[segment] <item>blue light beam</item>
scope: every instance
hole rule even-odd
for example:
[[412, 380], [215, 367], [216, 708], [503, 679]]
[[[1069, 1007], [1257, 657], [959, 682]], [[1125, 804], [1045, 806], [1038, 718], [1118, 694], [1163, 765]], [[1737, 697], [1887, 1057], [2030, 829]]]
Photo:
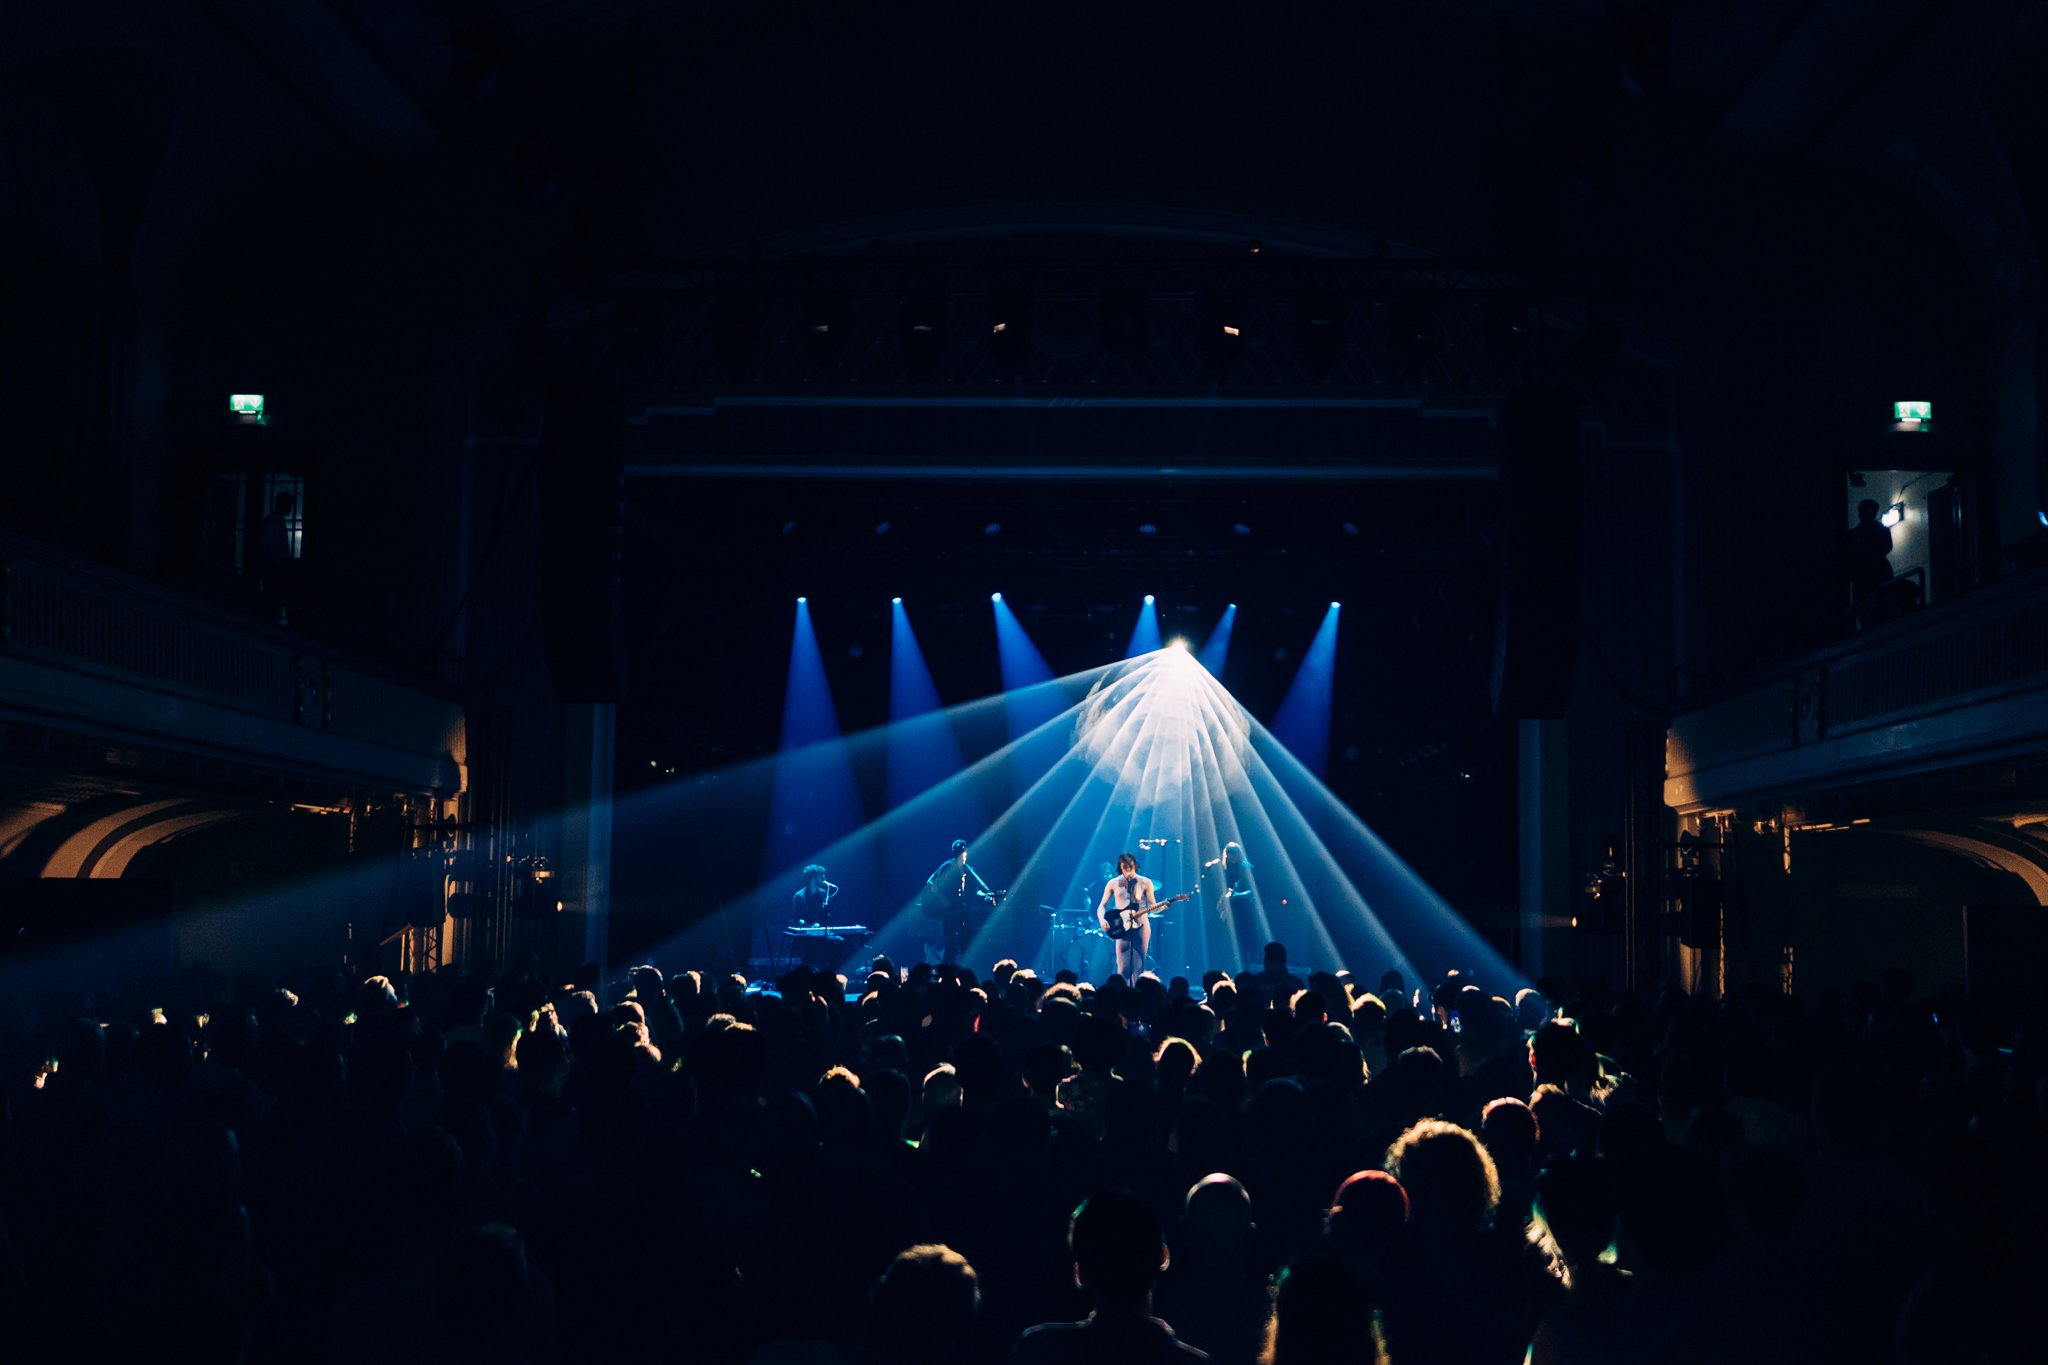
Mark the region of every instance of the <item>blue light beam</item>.
[[806, 598], [797, 599], [779, 751], [775, 762], [769, 826], [764, 846], [764, 871], [785, 866], [806, 850], [824, 845], [861, 825], [864, 817], [851, 765], [840, 739], [840, 726]]
[[1033, 731], [1066, 705], [1056, 692], [1041, 686], [1055, 677], [1051, 668], [1031, 640], [1023, 625], [999, 592], [991, 598], [996, 631], [1001, 681], [1004, 691], [1010, 738], [1016, 739]]
[[1231, 633], [1237, 611], [1236, 603], [1230, 603], [1226, 608], [1200, 651], [1199, 661], [1209, 674], [1220, 678], [1226, 663]]
[[1125, 655], [1126, 659], [1134, 659], [1160, 650], [1163, 644], [1154, 597], [1148, 593], [1144, 599], [1140, 615], [1127, 647]]
[[1304, 655], [1296, 675], [1271, 727], [1273, 733], [1318, 779], [1326, 772], [1330, 730], [1339, 611], [1339, 603], [1332, 602], [1313, 641]]
[[[941, 708], [941, 702], [902, 600], [893, 598], [890, 677], [890, 723], [887, 729], [885, 790], [888, 810], [901, 809], [919, 794], [962, 771], [967, 765], [951, 721]], [[918, 872], [930, 850], [925, 845], [932, 836], [903, 828], [883, 844], [882, 852], [889, 879], [898, 882]], [[978, 826], [986, 816], [977, 800], [957, 812], [961, 824]]]

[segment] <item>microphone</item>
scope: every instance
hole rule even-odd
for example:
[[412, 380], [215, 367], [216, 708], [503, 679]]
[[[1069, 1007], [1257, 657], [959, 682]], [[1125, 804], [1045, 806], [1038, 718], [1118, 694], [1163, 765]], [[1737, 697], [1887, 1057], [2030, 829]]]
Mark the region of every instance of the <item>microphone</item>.
[[1203, 864], [1203, 868], [1213, 867], [1222, 862], [1221, 857], [1209, 860]]

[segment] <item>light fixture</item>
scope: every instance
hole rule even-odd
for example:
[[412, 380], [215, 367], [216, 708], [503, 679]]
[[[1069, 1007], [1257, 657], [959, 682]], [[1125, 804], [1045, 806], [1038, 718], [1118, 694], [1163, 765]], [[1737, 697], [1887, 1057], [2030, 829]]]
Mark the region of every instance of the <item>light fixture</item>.
[[899, 595], [891, 598], [892, 605], [900, 606], [902, 603], [902, 599]]
[[1000, 603], [1003, 599], [1002, 593], [998, 591], [991, 594], [991, 599], [992, 603]]
[[990, 351], [999, 371], [1005, 378], [1022, 377], [1028, 368], [1032, 345], [1030, 321], [1032, 299], [1029, 289], [1003, 288], [991, 292]]
[[1336, 610], [1340, 608], [1340, 602], [1332, 600], [1329, 604], [1329, 608], [1332, 610]]
[[803, 596], [799, 596], [796, 600], [798, 605], [803, 605], [807, 604], [807, 597]]
[[1251, 527], [1243, 523], [1238, 523], [1233, 526], [1234, 533], [1241, 536], [1247, 536], [1251, 534]]
[[266, 425], [266, 408], [264, 394], [230, 394], [230, 413], [241, 423], [251, 425]]
[[1893, 403], [1895, 421], [1919, 425], [1931, 424], [1932, 419], [1932, 401], [1903, 401]]
[[892, 523], [886, 521], [882, 521], [877, 524], [874, 529], [874, 534], [878, 536], [886, 536], [892, 529]]
[[2037, 509], [2037, 518], [2043, 527], [2048, 527], [2048, 509]]
[[996, 522], [992, 522], [985, 525], [982, 532], [986, 536], [993, 536], [999, 534], [1003, 529], [1001, 524]]
[[1203, 359], [1211, 379], [1223, 380], [1235, 365], [1245, 344], [1246, 305], [1244, 295], [1234, 291], [1214, 291], [1203, 294], [1200, 305], [1203, 345]]
[[1139, 534], [1149, 536], [1157, 533], [1158, 528], [1155, 524], [1149, 523], [1144, 523], [1137, 527]]
[[1144, 596], [1143, 601], [1145, 605], [1149, 606], [1154, 604], [1155, 600], [1154, 595], [1148, 594]]
[[1896, 502], [1883, 512], [1880, 518], [1881, 524], [1886, 527], [1893, 527], [1898, 525], [1904, 520], [1904, 506], [1902, 502]]

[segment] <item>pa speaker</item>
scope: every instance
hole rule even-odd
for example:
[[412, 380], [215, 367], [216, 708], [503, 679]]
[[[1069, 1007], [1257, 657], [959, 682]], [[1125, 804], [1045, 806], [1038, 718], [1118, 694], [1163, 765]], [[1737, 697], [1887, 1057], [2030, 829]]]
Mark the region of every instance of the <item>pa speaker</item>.
[[573, 702], [617, 702], [625, 689], [626, 661], [622, 595], [624, 516], [624, 471], [619, 442], [623, 416], [615, 387], [600, 379], [578, 378], [559, 382], [552, 391], [542, 441], [542, 591], [546, 654], [558, 700]]
[[1501, 583], [1498, 601], [1491, 693], [1495, 714], [1515, 718], [1555, 718], [1565, 714], [1577, 649], [1581, 560], [1581, 451], [1578, 401], [1567, 392], [1541, 391], [1512, 394], [1500, 411], [1501, 485], [1504, 506]]

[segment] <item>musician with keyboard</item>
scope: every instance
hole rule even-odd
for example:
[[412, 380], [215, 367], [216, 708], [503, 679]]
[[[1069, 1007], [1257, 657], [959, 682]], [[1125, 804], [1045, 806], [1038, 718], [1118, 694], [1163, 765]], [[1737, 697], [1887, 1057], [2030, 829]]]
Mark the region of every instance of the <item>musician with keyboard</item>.
[[839, 888], [827, 879], [827, 868], [814, 862], [803, 869], [803, 886], [793, 895], [790, 919], [794, 925], [822, 923], [827, 919], [826, 911]]

